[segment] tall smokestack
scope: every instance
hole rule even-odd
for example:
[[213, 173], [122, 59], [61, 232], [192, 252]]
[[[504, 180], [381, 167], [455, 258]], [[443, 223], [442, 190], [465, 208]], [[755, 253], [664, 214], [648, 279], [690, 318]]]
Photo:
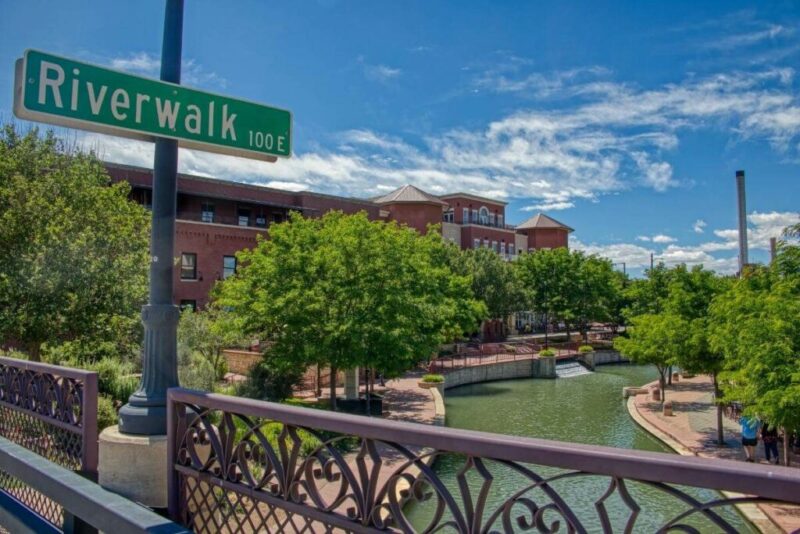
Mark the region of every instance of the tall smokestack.
[[746, 216], [745, 181], [745, 174], [743, 170], [738, 170], [736, 173], [737, 197], [738, 203], [738, 222], [739, 244], [739, 271], [740, 275], [744, 272], [744, 268], [748, 263], [747, 225]]

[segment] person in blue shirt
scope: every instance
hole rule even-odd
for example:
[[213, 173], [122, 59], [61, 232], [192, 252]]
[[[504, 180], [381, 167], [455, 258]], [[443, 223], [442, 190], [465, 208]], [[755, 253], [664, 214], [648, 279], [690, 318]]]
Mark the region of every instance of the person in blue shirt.
[[742, 443], [746, 457], [745, 461], [750, 462], [755, 462], [755, 452], [758, 441], [758, 435], [760, 427], [760, 423], [759, 420], [748, 416], [742, 416], [739, 421], [741, 425]]

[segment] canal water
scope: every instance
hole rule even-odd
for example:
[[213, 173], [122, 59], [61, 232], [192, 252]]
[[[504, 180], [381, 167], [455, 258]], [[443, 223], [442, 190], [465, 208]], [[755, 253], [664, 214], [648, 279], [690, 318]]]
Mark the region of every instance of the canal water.
[[[666, 446], [636, 425], [628, 413], [622, 395], [623, 386], [639, 386], [658, 378], [655, 369], [647, 366], [612, 365], [599, 367], [597, 372], [553, 380], [523, 379], [468, 385], [448, 390], [446, 394], [447, 426], [451, 427], [580, 443], [649, 451], [672, 452]], [[608, 477], [583, 476], [559, 480], [553, 486], [591, 533], [601, 529], [594, 503], [605, 493], [609, 483]], [[636, 520], [634, 532], [653, 532], [687, 508], [683, 503], [648, 485], [628, 481], [627, 489], [642, 509]], [[490, 467], [494, 477], [487, 501], [488, 514], [497, 509], [516, 491], [530, 484], [530, 480], [506, 466], [494, 463]], [[437, 474], [460, 502], [457, 473], [464, 467], [464, 458], [451, 455], [439, 458], [435, 467]], [[615, 531], [623, 532], [631, 512], [616, 491], [604, 504]], [[408, 508], [410, 518], [416, 528], [422, 529], [434, 515], [435, 498]], [[726, 507], [718, 512], [740, 532], [757, 532], [739, 514]], [[522, 530], [518, 518], [530, 519], [532, 515], [521, 502], [512, 507], [509, 517], [514, 531]], [[702, 532], [720, 532], [720, 528], [696, 514], [688, 523]], [[692, 496], [706, 502], [720, 497], [715, 491], [691, 488]], [[472, 468], [467, 475], [474, 499], [483, 479]], [[538, 474], [548, 478], [562, 471], [554, 468], [531, 466]], [[550, 502], [540, 490], [527, 493], [540, 506]], [[548, 526], [560, 517], [553, 511], [548, 511], [543, 516]], [[497, 519], [492, 530], [503, 532], [502, 519]], [[562, 519], [560, 532], [567, 531]]]

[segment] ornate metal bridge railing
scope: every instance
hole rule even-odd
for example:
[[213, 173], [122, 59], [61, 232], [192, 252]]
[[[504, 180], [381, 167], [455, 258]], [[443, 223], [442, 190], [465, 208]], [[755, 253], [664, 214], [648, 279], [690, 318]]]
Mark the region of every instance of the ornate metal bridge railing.
[[[97, 373], [52, 365], [9, 358], [0, 358], [0, 436], [68, 469], [78, 472], [96, 481], [98, 456], [97, 401], [98, 390]], [[5, 498], [15, 500], [59, 529], [64, 525], [64, 513], [60, 505], [8, 474], [0, 471], [0, 494]]]
[[[789, 468], [766, 466], [498, 435], [340, 414], [175, 388], [169, 391], [169, 411], [170, 511], [172, 518], [197, 532], [489, 532], [614, 532], [619, 531], [738, 532], [748, 524], [733, 509], [735, 505], [776, 501], [800, 503], [800, 473]], [[746, 495], [726, 496], [714, 490], [728, 490]]]

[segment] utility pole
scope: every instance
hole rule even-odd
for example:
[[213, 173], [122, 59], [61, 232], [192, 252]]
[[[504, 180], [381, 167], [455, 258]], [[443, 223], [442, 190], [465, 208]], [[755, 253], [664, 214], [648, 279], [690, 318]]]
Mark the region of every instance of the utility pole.
[[771, 237], [770, 240], [770, 264], [774, 263], [777, 253], [777, 240], [775, 237]]
[[739, 276], [743, 276], [744, 270], [748, 263], [747, 223], [746, 218], [745, 178], [744, 170], [737, 170], [736, 175], [737, 198], [738, 204], [738, 223], [739, 245]]
[[[121, 433], [141, 435], [166, 435], [166, 398], [167, 388], [178, 386], [177, 363], [177, 326], [180, 314], [179, 309], [173, 302], [173, 264], [176, 204], [176, 189], [178, 158], [178, 141], [156, 137], [154, 162], [149, 302], [142, 308], [142, 319], [145, 328], [142, 379], [139, 387], [130, 397], [127, 404], [120, 410], [119, 429]], [[184, 0], [166, 0], [160, 80], [180, 84], [181, 74], [182, 38], [184, 6]]]
[[654, 255], [651, 251], [650, 256], [650, 271], [653, 271], [654, 267]]

